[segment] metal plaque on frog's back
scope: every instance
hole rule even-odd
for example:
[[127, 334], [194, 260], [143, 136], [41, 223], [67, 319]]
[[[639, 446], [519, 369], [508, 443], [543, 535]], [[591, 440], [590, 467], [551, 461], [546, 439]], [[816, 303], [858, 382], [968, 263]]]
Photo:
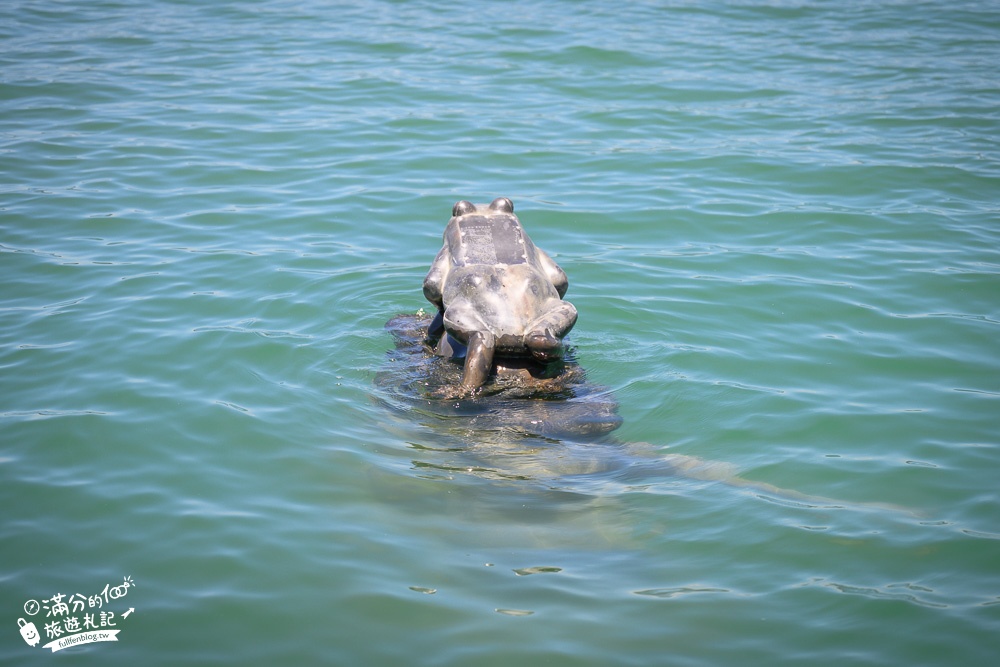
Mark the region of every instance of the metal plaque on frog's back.
[[469, 218], [461, 220], [459, 224], [463, 242], [464, 264], [496, 265], [500, 264], [513, 265], [526, 263], [525, 245], [521, 228], [512, 218], [469, 216]]

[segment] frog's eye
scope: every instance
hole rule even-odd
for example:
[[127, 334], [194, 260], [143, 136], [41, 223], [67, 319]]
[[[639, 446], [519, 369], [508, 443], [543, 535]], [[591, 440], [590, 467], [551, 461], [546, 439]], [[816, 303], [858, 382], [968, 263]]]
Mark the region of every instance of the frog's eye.
[[475, 212], [476, 208], [474, 204], [466, 200], [461, 200], [454, 205], [452, 213], [453, 217], [456, 217]]
[[513, 203], [509, 198], [501, 197], [494, 200], [490, 205], [491, 210], [509, 213], [513, 213]]

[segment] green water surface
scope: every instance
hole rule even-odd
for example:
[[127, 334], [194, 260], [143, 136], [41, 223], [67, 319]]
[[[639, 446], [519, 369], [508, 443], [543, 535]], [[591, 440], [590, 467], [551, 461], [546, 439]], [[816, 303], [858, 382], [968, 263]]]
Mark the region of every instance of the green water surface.
[[[65, 1], [4, 3], [0, 17], [0, 664], [175, 665], [992, 665], [1000, 649], [1000, 27], [1000, 6], [991, 2], [351, 2]], [[419, 289], [455, 200], [487, 201], [508, 195], [531, 237], [565, 269], [580, 319], [569, 339], [579, 361], [621, 404], [620, 447], [428, 426], [426, 414], [387, 412], [372, 384], [393, 342], [382, 326], [393, 314], [427, 308]], [[90, 616], [90, 631], [117, 629], [116, 641], [48, 650]], [[685, 473], [660, 464], [678, 456], [703, 463]], [[21, 640], [21, 618], [36, 624], [39, 646]]]

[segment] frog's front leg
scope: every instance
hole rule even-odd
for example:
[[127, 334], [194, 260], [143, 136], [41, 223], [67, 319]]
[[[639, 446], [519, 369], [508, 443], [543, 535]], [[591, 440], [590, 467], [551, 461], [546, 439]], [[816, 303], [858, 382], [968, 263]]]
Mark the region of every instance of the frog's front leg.
[[486, 382], [492, 366], [495, 348], [495, 336], [488, 331], [476, 331], [469, 336], [466, 357], [463, 371], [462, 390], [466, 393], [472, 393]]
[[524, 336], [524, 345], [537, 360], [546, 362], [562, 357], [562, 340], [575, 324], [578, 314], [576, 309], [571, 303], [564, 301], [558, 301], [555, 306], [541, 316], [530, 323]]
[[467, 304], [458, 304], [445, 310], [442, 319], [444, 329], [460, 343], [466, 346], [461, 393], [470, 394], [483, 385], [488, 378], [491, 370], [496, 344], [496, 337], [488, 328], [477, 311]]
[[443, 321], [443, 312], [439, 310], [437, 312], [428, 326], [427, 330], [426, 341], [431, 347], [435, 347], [441, 337], [445, 333], [445, 329]]

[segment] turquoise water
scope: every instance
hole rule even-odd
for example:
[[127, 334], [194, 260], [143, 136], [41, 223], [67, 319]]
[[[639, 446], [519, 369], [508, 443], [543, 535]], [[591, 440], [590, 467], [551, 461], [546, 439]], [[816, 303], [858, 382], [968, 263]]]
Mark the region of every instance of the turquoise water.
[[[7, 2], [0, 9], [0, 517], [0, 664], [672, 665], [987, 665], [1000, 649], [1000, 80], [1000, 6], [989, 2], [629, 3], [540, 0], [507, 3], [94, 1]], [[580, 319], [569, 339], [593, 382], [613, 390], [623, 418], [619, 448], [556, 440], [535, 449], [496, 434], [427, 429], [420, 415], [387, 413], [372, 384], [393, 342], [382, 326], [393, 315], [426, 307], [419, 289], [454, 201], [510, 197], [531, 237], [565, 268]], [[103, 612], [118, 639], [49, 652], [47, 626]], [[657, 461], [695, 456], [710, 474], [672, 474]], [[17, 619], [34, 620], [42, 645], [22, 642]], [[59, 595], [76, 596], [69, 613], [51, 615]], [[85, 608], [107, 585], [121, 597]]]

